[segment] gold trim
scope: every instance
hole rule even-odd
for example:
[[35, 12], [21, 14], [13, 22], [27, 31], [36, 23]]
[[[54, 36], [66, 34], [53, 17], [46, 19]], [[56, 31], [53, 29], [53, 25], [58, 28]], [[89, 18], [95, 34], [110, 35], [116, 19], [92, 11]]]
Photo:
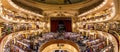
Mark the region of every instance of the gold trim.
[[54, 44], [60, 44], [58, 43], [68, 44], [72, 46], [76, 49], [77, 49], [78, 52], [80, 52], [79, 46], [75, 43], [71, 41], [67, 40], [63, 39], [65, 40], [62, 39], [58, 40], [52, 39], [54, 40], [49, 40], [51, 41], [44, 43], [45, 44], [41, 45], [41, 48], [40, 46], [38, 52], [42, 52], [47, 46]]

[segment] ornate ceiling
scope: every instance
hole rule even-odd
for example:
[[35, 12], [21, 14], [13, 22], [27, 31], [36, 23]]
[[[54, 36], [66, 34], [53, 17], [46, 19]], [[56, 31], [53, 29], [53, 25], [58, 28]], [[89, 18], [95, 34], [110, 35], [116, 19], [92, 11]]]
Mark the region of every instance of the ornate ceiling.
[[[55, 2], [56, 0], [53, 0], [53, 2], [55, 2], [57, 4], [51, 5], [52, 3], [51, 4], [45, 4], [46, 3], [52, 2], [51, 0], [49, 1], [49, 0], [45, 0], [46, 2], [42, 3], [42, 1], [41, 2], [36, 2], [37, 0], [10, 0], [17, 5], [23, 8], [28, 10], [33, 11], [39, 14], [43, 14], [43, 12], [47, 10], [48, 11], [48, 10], [70, 10], [71, 11], [71, 10], [79, 10], [80, 12], [79, 13], [82, 13], [86, 11], [83, 11], [84, 9], [86, 10], [85, 8], [87, 8], [88, 7], [87, 11], [99, 5], [103, 2], [103, 0], [93, 0], [92, 2], [91, 0], [85, 0], [83, 2], [80, 2], [80, 0], [75, 0], [75, 1], [74, 0], [71, 0], [71, 3], [73, 3], [73, 4], [69, 4], [69, 5], [67, 5], [63, 3], [63, 4], [62, 3], [58, 5], [57, 2]], [[58, 0], [62, 2], [61, 0]], [[59, 3], [59, 2], [58, 2]], [[89, 8], [90, 7], [90, 8]]]
[[[62, 13], [60, 11], [64, 12], [73, 13], [74, 13], [75, 16], [77, 14], [78, 15], [82, 13], [86, 12], [98, 6], [104, 2], [104, 0], [91, 0], [93, 1], [89, 0], [84, 0], [83, 2], [81, 1], [80, 3], [80, 0], [78, 1], [79, 0], [72, 1], [74, 0], [69, 0], [73, 3], [71, 4], [62, 4], [62, 3], [58, 5], [56, 1], [56, 4], [53, 5], [52, 3], [50, 4], [45, 4], [50, 2], [48, 1], [50, 0], [44, 0], [47, 1], [43, 3], [39, 2], [36, 2], [36, 0], [8, 0], [14, 3], [16, 5], [23, 8], [34, 12], [39, 14], [44, 15], [45, 13], [45, 15], [49, 13], [57, 12], [58, 13]], [[55, 0], [52, 1], [55, 2]], [[62, 0], [58, 0], [60, 1]]]

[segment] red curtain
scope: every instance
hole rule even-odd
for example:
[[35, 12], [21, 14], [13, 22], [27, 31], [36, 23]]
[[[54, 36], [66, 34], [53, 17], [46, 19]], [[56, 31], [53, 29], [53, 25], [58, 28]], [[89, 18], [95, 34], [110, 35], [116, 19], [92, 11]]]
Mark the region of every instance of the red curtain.
[[[57, 32], [58, 27], [59, 23], [59, 20], [51, 20], [51, 32]], [[71, 20], [62, 20], [64, 23], [66, 30], [66, 32], [72, 32], [72, 29]]]
[[51, 20], [51, 32], [56, 32], [58, 27], [58, 21], [56, 20]]
[[72, 32], [72, 29], [71, 20], [64, 20], [64, 24], [67, 32]]

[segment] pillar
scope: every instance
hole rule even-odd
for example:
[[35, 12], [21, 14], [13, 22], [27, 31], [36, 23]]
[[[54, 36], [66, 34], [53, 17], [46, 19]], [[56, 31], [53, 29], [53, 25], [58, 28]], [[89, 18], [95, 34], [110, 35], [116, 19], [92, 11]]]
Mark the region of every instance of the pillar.
[[4, 27], [0, 27], [0, 37], [2, 37], [2, 28]]

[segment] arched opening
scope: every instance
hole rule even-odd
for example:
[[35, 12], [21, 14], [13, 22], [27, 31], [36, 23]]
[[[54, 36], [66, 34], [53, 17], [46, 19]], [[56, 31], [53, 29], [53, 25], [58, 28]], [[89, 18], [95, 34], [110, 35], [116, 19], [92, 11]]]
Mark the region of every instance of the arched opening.
[[52, 18], [51, 19], [51, 32], [72, 32], [72, 22], [71, 18], [67, 17], [54, 17]]
[[63, 40], [61, 39], [57, 40], [53, 39], [55, 40], [50, 40], [50, 41], [45, 43], [41, 46], [40, 46], [38, 51], [41, 52], [80, 52], [80, 50], [77, 44], [69, 40]]

